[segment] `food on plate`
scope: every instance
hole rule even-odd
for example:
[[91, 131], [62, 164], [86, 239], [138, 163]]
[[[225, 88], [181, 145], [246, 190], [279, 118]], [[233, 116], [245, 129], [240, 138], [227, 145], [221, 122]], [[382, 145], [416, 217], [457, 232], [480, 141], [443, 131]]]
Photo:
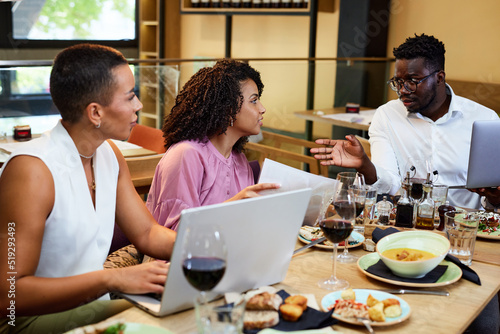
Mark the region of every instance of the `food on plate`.
[[301, 295], [291, 295], [285, 299], [285, 304], [294, 304], [299, 305], [302, 309], [304, 312], [307, 308], [307, 298]]
[[279, 314], [278, 312], [280, 305], [283, 301], [281, 297], [277, 294], [272, 292], [266, 291], [256, 293], [256, 295], [254, 290], [253, 293], [247, 293], [247, 297], [246, 310], [244, 316], [244, 327], [246, 330], [267, 328], [275, 326], [279, 321]]
[[283, 301], [281, 297], [277, 294], [268, 292], [263, 292], [253, 296], [247, 300], [246, 309], [249, 310], [272, 310], [277, 311], [280, 305]]
[[384, 308], [384, 304], [380, 302], [376, 304], [368, 309], [369, 316], [370, 320], [378, 322], [384, 322], [385, 320]]
[[126, 325], [123, 321], [119, 320], [105, 320], [105, 321], [95, 324], [77, 328], [68, 333], [75, 334], [123, 334], [126, 327]]
[[287, 303], [280, 305], [280, 313], [284, 320], [294, 322], [298, 320], [301, 316], [304, 310], [303, 310], [302, 306], [301, 306], [297, 304], [285, 304]]
[[356, 298], [356, 296], [354, 290], [352, 288], [348, 288], [348, 289], [342, 291], [341, 294], [341, 298], [345, 300], [349, 300], [350, 299], [355, 300]]
[[266, 310], [262, 311], [256, 310], [247, 310], [244, 315], [244, 329], [248, 330], [257, 329], [262, 329], [272, 327], [279, 323], [279, 312], [272, 310]]
[[366, 304], [358, 302], [354, 299], [337, 299], [334, 305], [332, 305], [329, 309], [335, 308], [334, 313], [346, 318], [351, 318], [366, 317], [375, 322], [382, 322], [386, 321], [386, 318], [393, 318], [401, 316], [402, 312], [399, 300], [392, 298], [388, 298], [381, 301], [369, 294], [366, 301]]
[[402, 310], [399, 304], [397, 305], [391, 305], [384, 308], [384, 313], [386, 317], [388, 317], [393, 318], [398, 317], [402, 314]]
[[[324, 235], [322, 231], [319, 227], [307, 226], [302, 226], [299, 232], [301, 237], [309, 241], [314, 241], [323, 237], [324, 237]], [[359, 242], [355, 240], [351, 235], [348, 239], [348, 244], [351, 245], [357, 245]], [[318, 244], [320, 245], [329, 246], [333, 247], [333, 243], [328, 240], [324, 241]], [[342, 246], [341, 247], [345, 245], [345, 241], [343, 241], [338, 244], [338, 246]]]
[[395, 249], [390, 249], [383, 252], [382, 255], [390, 259], [400, 261], [412, 261], [427, 260], [436, 257], [436, 255], [426, 251], [408, 248], [393, 248]]
[[476, 212], [471, 212], [471, 214], [479, 215], [480, 219], [478, 230], [478, 234], [484, 234], [489, 235], [491, 234], [496, 235], [500, 235], [500, 214], [491, 212], [481, 211]]
[[368, 307], [372, 307], [377, 304], [381, 302], [380, 301], [372, 296], [370, 293], [369, 296], [368, 295], [366, 303]]

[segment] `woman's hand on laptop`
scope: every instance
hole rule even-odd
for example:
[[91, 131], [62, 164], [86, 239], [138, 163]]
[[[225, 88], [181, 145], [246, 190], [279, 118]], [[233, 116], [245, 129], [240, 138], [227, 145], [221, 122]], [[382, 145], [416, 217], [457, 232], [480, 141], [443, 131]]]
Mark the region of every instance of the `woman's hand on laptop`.
[[272, 183], [260, 183], [255, 185], [249, 186], [245, 188], [231, 198], [225, 201], [225, 202], [234, 201], [242, 199], [256, 197], [260, 196], [259, 192], [265, 190], [273, 189], [277, 189], [280, 188], [280, 184]]
[[156, 260], [154, 261], [124, 268], [110, 269], [106, 269], [105, 272], [110, 272], [110, 287], [109, 291], [119, 291], [125, 293], [137, 294], [150, 293], [161, 293], [163, 292], [170, 264], [163, 261]]
[[475, 192], [481, 196], [487, 197], [486, 198], [490, 204], [496, 207], [500, 206], [500, 186], [499, 186], [495, 188], [484, 188], [470, 189], [471, 192]]

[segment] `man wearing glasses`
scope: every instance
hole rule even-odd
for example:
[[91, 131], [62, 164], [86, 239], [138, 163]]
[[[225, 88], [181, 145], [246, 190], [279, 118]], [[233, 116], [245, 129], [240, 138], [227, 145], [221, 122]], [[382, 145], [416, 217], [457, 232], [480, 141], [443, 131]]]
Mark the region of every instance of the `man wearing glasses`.
[[[378, 108], [373, 118], [369, 131], [372, 161], [364, 153], [360, 144], [353, 136], [347, 136], [345, 140], [318, 139], [316, 143], [330, 145], [330, 148], [310, 149], [317, 159], [325, 160], [323, 164], [354, 168], [364, 174], [366, 182], [375, 186], [379, 193], [387, 193], [394, 195], [400, 188], [402, 179], [410, 169], [414, 160], [421, 163], [416, 167], [417, 177], [425, 179], [427, 172], [437, 171], [439, 183], [451, 186], [465, 183], [467, 178], [468, 158], [473, 121], [499, 119], [494, 111], [468, 99], [455, 95], [451, 87], [446, 84], [444, 68], [445, 58], [444, 44], [432, 36], [422, 35], [409, 38], [401, 45], [392, 51], [396, 59], [394, 76], [388, 82], [389, 87], [397, 92], [399, 98], [388, 102]], [[481, 205], [481, 197], [467, 190], [450, 189], [448, 195], [451, 205], [480, 209]], [[476, 189], [479, 194], [487, 198], [482, 205], [488, 207], [500, 205], [500, 190], [496, 189], [492, 190]]]

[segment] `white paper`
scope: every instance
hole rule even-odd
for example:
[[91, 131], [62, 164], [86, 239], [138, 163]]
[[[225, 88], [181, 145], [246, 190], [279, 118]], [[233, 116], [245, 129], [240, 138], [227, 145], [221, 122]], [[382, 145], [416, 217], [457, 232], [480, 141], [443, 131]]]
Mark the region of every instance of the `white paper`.
[[346, 113], [330, 114], [322, 116], [323, 118], [327, 118], [334, 119], [347, 122], [356, 123], [366, 125], [370, 125], [374, 114], [375, 114], [376, 108], [371, 110], [360, 111], [359, 113]]
[[269, 159], [265, 159], [259, 178], [259, 183], [277, 183], [282, 186], [278, 189], [267, 190], [260, 192], [262, 195], [283, 192], [307, 188], [312, 188], [312, 195], [306, 213], [303, 224], [313, 226], [316, 222], [320, 213], [324, 214], [328, 205], [332, 200], [337, 188], [339, 182], [337, 180], [309, 173], [280, 163]]

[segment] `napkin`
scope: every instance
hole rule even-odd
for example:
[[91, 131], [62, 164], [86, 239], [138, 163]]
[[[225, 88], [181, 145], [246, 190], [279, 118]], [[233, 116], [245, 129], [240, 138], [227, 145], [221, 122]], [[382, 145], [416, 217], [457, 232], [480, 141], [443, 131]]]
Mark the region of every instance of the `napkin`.
[[379, 260], [377, 263], [367, 268], [366, 271], [375, 275], [381, 277], [388, 279], [402, 282], [419, 283], [434, 283], [444, 274], [448, 267], [449, 266], [443, 265], [439, 265], [428, 273], [423, 277], [419, 278], [407, 278], [398, 276], [392, 273], [392, 271], [384, 264], [382, 260]]
[[[463, 264], [460, 260], [453, 256], [449, 254], [445, 257], [445, 260], [449, 261], [457, 265], [462, 271], [462, 276], [463, 278], [472, 282], [476, 284], [481, 285], [480, 279], [476, 272], [468, 266]], [[395, 228], [391, 227], [386, 229], [381, 229], [377, 227], [373, 231], [372, 236], [372, 240], [376, 243], [382, 238], [390, 234], [395, 233], [400, 231]], [[420, 278], [418, 282], [423, 283]], [[370, 272], [369, 268], [366, 271]], [[382, 276], [375, 273], [373, 273], [379, 276]], [[401, 280], [401, 278], [398, 279]]]
[[[293, 322], [287, 321], [283, 319], [280, 314], [280, 319], [278, 324], [271, 329], [287, 332], [310, 329], [317, 329], [326, 327], [331, 326], [339, 322], [332, 317], [333, 310], [326, 312], [322, 312], [312, 308], [308, 307], [307, 308], [297, 322]], [[288, 292], [281, 290], [276, 293], [284, 300], [289, 296]], [[261, 330], [245, 330], [244, 332], [248, 334], [258, 333]]]

